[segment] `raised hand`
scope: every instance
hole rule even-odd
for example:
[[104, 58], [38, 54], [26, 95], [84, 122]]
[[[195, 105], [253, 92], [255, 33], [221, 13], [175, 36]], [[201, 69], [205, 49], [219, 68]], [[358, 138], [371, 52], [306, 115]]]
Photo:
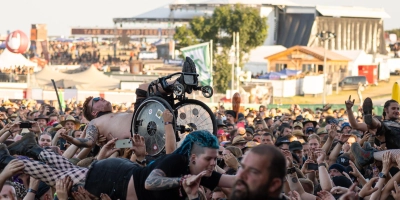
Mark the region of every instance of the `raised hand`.
[[239, 163], [235, 156], [231, 153], [229, 152], [228, 154], [224, 155], [223, 154], [223, 158], [225, 162], [225, 163], [227, 166], [236, 170], [238, 169], [239, 165]]
[[382, 164], [382, 172], [387, 175], [389, 171], [391, 163], [391, 157], [392, 155], [390, 151], [386, 151], [383, 155]]
[[336, 186], [332, 188], [330, 192], [330, 193], [335, 194], [343, 194], [347, 192], [348, 190], [348, 188], [337, 186]]
[[291, 191], [289, 192], [290, 198], [290, 200], [302, 200], [299, 193], [296, 191]]
[[130, 139], [133, 141], [133, 145], [132, 149], [135, 154], [136, 155], [138, 159], [143, 158], [147, 155], [146, 148], [144, 137], [137, 134], [134, 134], [134, 137]]
[[109, 157], [114, 153], [118, 151], [120, 149], [115, 148], [115, 143], [118, 139], [119, 138], [114, 138], [106, 143], [101, 149], [97, 157], [98, 160], [101, 160]]
[[305, 161], [301, 169], [301, 170], [303, 174], [307, 174], [316, 171], [314, 170], [309, 170], [307, 167], [308, 164], [311, 163], [315, 163], [313, 160], [309, 159]]
[[11, 161], [10, 161], [3, 170], [0, 175], [6, 179], [8, 179], [15, 175], [20, 174], [22, 174], [25, 166], [23, 162], [24, 161], [22, 161], [15, 159]]
[[352, 134], [341, 134], [339, 140], [340, 142], [344, 143], [348, 141], [348, 140], [351, 135]]
[[352, 161], [349, 161], [350, 166], [352, 169], [353, 170], [349, 172], [350, 174], [357, 178], [362, 177], [362, 175], [358, 169]]
[[334, 196], [330, 193], [327, 191], [322, 190], [322, 191], [317, 193], [318, 195], [321, 199], [322, 200], [335, 200]]
[[391, 191], [391, 193], [394, 199], [400, 199], [400, 191], [397, 181], [394, 181], [394, 190]]
[[58, 179], [56, 182], [56, 191], [58, 199], [63, 200], [67, 200], [68, 198], [68, 193], [71, 188], [73, 184], [73, 182], [69, 176], [67, 176], [62, 179]]
[[286, 168], [287, 167], [293, 167], [293, 157], [290, 151], [286, 150], [283, 150], [282, 152], [286, 158], [287, 164]]
[[207, 172], [205, 170], [197, 175], [187, 175], [185, 176], [183, 182], [182, 180], [182, 185], [187, 195], [190, 196], [194, 197], [196, 196], [199, 189], [200, 182], [202, 177], [206, 175]]
[[164, 111], [162, 115], [164, 123], [167, 122], [173, 122], [173, 114], [167, 109], [165, 110]]
[[346, 102], [345, 100], [346, 109], [348, 110], [352, 110], [352, 108], [354, 105], [355, 100], [354, 98], [352, 102], [351, 99], [351, 95], [350, 95], [348, 100]]
[[[362, 188], [360, 192], [359, 191], [359, 196], [364, 198], [365, 197], [369, 196], [380, 188], [376, 187], [372, 188], [373, 183], [375, 183], [378, 179], [378, 177], [376, 177], [371, 179], [362, 187]], [[397, 199], [399, 198], [394, 198]], [[395, 185], [397, 185], [396, 183]]]

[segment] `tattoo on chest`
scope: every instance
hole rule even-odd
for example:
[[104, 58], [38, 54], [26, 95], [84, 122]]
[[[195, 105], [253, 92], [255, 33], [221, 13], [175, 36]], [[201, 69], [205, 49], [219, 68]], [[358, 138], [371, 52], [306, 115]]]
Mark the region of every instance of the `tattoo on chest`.
[[293, 183], [297, 183], [298, 181], [299, 180], [295, 177], [293, 177], [292, 180]]

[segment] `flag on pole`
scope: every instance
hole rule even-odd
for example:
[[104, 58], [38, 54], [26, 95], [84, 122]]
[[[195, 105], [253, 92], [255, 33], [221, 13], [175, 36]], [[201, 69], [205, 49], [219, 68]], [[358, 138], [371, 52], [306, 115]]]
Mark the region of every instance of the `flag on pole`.
[[189, 46], [190, 47], [181, 48], [184, 57], [189, 57], [192, 59], [196, 66], [197, 72], [199, 75], [199, 79], [200, 83], [204, 86], [208, 85], [212, 86], [212, 72], [210, 54], [210, 44], [211, 43], [207, 42], [201, 44]]

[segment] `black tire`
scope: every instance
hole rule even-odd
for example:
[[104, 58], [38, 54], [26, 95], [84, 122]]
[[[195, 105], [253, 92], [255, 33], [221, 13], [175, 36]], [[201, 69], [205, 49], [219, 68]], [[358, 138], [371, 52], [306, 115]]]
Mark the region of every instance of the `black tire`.
[[[143, 101], [140, 105], [135, 112], [133, 119], [132, 127], [133, 133], [138, 134], [144, 137], [146, 146], [146, 150], [149, 156], [153, 156], [157, 155], [162, 152], [165, 148], [165, 135], [164, 122], [162, 117], [162, 113], [167, 109], [173, 113], [172, 107], [170, 105], [167, 101], [159, 97], [151, 97]], [[175, 122], [175, 116], [174, 118], [173, 127], [176, 131]]]
[[[176, 119], [176, 124], [177, 126], [182, 125], [188, 125], [188, 123], [192, 123], [196, 125], [196, 126], [200, 126], [199, 121], [194, 121], [194, 120], [182, 122], [184, 115], [181, 116], [180, 109], [181, 109], [186, 106], [192, 105], [196, 105], [204, 109], [204, 111], [200, 110], [194, 111], [196, 110], [192, 110], [191, 114], [195, 115], [198, 120], [201, 116], [203, 119], [201, 119], [200, 123], [204, 122], [208, 122], [204, 118], [210, 118], [210, 122], [206, 124], [204, 125], [209, 125], [210, 127], [209, 129], [205, 129], [207, 130], [214, 135], [217, 136], [217, 122], [215, 117], [213, 113], [209, 107], [207, 105], [200, 101], [193, 99], [188, 99], [177, 103], [174, 108], [175, 112]], [[202, 116], [204, 113], [208, 113], [206, 117]], [[196, 130], [206, 130], [200, 128]], [[197, 112], [197, 117], [195, 113], [192, 112]], [[212, 126], [212, 131], [211, 129]]]

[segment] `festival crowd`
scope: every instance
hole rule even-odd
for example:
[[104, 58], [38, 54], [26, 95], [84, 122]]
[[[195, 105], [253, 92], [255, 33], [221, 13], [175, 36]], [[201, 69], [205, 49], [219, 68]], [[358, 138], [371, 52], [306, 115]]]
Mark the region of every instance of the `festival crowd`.
[[[156, 141], [148, 143], [153, 138], [133, 133], [132, 126], [133, 114], [146, 98], [146, 91], [150, 84], [141, 84], [136, 92], [138, 98], [134, 104], [119, 107], [100, 97], [89, 97], [83, 102], [66, 101], [67, 109], [62, 114], [48, 102], [40, 103], [26, 100], [3, 104], [0, 108], [0, 169], [1, 199], [189, 199], [193, 200], [206, 199], [210, 200], [237, 199], [273, 199], [308, 200], [400, 199], [400, 190], [398, 184], [400, 180], [400, 147], [399, 103], [391, 99], [384, 104], [384, 114], [373, 113], [373, 104], [371, 98], [366, 98], [360, 108], [353, 110], [354, 100], [346, 99], [343, 109], [333, 110], [328, 106], [313, 110], [294, 105], [288, 110], [268, 109], [262, 104], [258, 110], [246, 109], [241, 111], [227, 110], [222, 106], [213, 108], [218, 129], [216, 135], [204, 130], [198, 130], [176, 134], [173, 127], [175, 122], [173, 114], [167, 109], [159, 115], [148, 110], [149, 115], [154, 114], [163, 120], [165, 148], [161, 155], [153, 156], [147, 154], [149, 143], [152, 149], [162, 148]], [[131, 143], [131, 147], [116, 148], [123, 139]], [[183, 70], [191, 72], [190, 67], [195, 65], [185, 63]], [[167, 88], [163, 88], [164, 93], [172, 93]], [[135, 123], [144, 123], [140, 120]]]

